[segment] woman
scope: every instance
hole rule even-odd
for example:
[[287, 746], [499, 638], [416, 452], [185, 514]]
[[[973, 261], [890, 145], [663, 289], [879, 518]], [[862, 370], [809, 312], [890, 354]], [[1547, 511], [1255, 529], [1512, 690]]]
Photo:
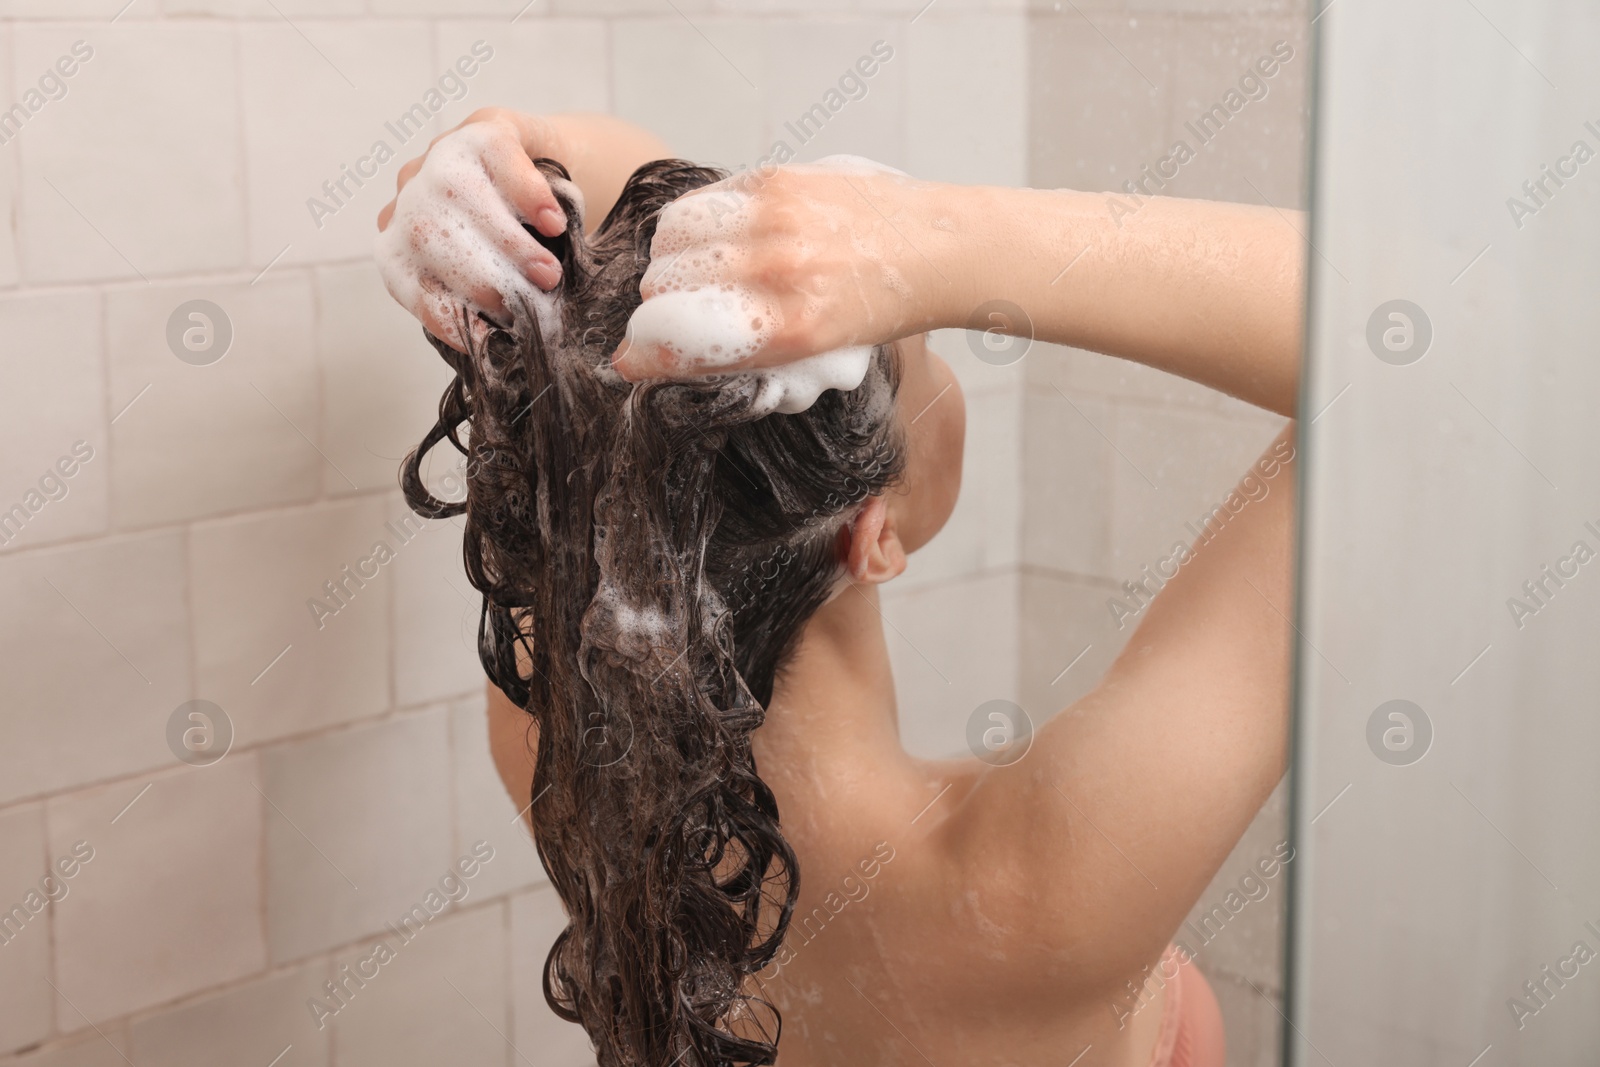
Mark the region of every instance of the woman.
[[[786, 1067], [824, 1064], [1221, 1065], [1220, 1017], [1197, 969], [1166, 953], [1175, 931], [1285, 769], [1293, 485], [1292, 423], [1261, 462], [1281, 469], [1282, 488], [1248, 507], [1203, 545], [1155, 598], [1126, 649], [1094, 691], [1039, 729], [1030, 752], [1008, 767], [911, 758], [899, 745], [895, 696], [876, 592], [948, 518], [958, 491], [964, 415], [950, 369], [921, 342], [925, 329], [967, 326], [974, 309], [1002, 297], [1025, 310], [1034, 337], [1144, 362], [1293, 417], [1298, 389], [1301, 286], [1300, 238], [1272, 211], [1207, 202], [1147, 199], [1132, 216], [1077, 192], [938, 186], [869, 167], [788, 167], [701, 187], [677, 170], [654, 196], [629, 185], [621, 213], [592, 238], [566, 230], [579, 217], [593, 227], [641, 164], [669, 155], [649, 134], [609, 118], [477, 111], [441, 145], [456, 153], [412, 204], [474, 205], [445, 218], [410, 209], [403, 194], [380, 215], [389, 286], [463, 374], [429, 445], [461, 421], [492, 446], [468, 511], [468, 572], [486, 596], [489, 710], [495, 764], [523, 806], [573, 922], [552, 955], [546, 996], [597, 1040], [602, 1065], [777, 1062]], [[628, 380], [655, 382], [630, 397], [600, 354], [588, 364], [509, 337], [594, 332], [589, 345], [616, 345], [640, 295], [646, 310], [671, 292], [701, 284], [738, 290], [771, 316], [740, 368], [772, 367], [847, 345], [875, 346], [872, 366], [858, 391], [825, 393], [810, 412], [740, 422], [758, 385], [662, 386], [705, 371], [681, 346], [622, 343], [613, 370]], [[539, 408], [534, 384], [575, 412], [594, 394], [598, 438], [546, 413], [520, 431], [513, 401]], [[658, 799], [678, 788], [677, 766], [697, 802], [718, 795], [721, 808], [660, 814]], [[517, 485], [551, 485], [551, 473], [575, 490], [518, 510]], [[746, 547], [805, 541], [802, 555], [767, 569]], [[620, 598], [618, 590], [666, 589], [665, 609]], [[641, 277], [640, 292], [622, 300], [594, 280]], [[700, 197], [726, 197], [729, 222], [710, 226]], [[782, 459], [805, 453], [821, 465], [815, 484]], [[756, 517], [730, 535], [703, 511]], [[762, 437], [789, 426], [794, 448]], [[683, 833], [709, 833], [709, 857]]]

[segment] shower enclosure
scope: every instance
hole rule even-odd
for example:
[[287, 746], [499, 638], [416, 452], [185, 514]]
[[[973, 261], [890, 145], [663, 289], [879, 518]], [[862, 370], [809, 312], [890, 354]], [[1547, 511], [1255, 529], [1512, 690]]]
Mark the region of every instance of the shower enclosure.
[[1600, 9], [1562, 0], [1400, 4], [1336, 0], [1315, 17], [1321, 67], [1316, 81], [1309, 349], [1301, 431], [1305, 454], [1293, 818], [1295, 845], [1285, 1061], [1294, 1065], [1421, 1064], [1492, 1067], [1592, 1062], [1600, 1041], [1600, 867], [1597, 857], [1600, 639], [1600, 429], [1593, 417], [1600, 376], [1594, 353], [1600, 318], [1600, 72], [1592, 62]]

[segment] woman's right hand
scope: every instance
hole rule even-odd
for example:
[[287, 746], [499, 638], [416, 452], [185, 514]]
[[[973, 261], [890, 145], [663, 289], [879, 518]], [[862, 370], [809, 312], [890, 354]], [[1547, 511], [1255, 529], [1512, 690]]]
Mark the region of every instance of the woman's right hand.
[[403, 166], [397, 176], [397, 195], [379, 214], [378, 262], [387, 290], [435, 336], [458, 350], [465, 350], [467, 339], [461, 336], [461, 305], [466, 304], [471, 338], [481, 343], [489, 328], [477, 313], [508, 326], [515, 317], [506, 300], [554, 288], [560, 278], [560, 262], [523, 228], [525, 222], [547, 237], [563, 233], [568, 222], [546, 179], [532, 163], [532, 157], [557, 154], [554, 129], [536, 117], [497, 107], [476, 110], [456, 128], [434, 139], [426, 153]]
[[947, 246], [952, 235], [938, 232], [932, 186], [855, 156], [830, 158], [817, 163], [744, 172], [684, 196], [663, 209], [651, 248], [651, 263], [640, 284], [643, 298], [612, 361], [627, 380], [694, 377], [717, 372], [773, 366], [846, 347], [884, 343], [938, 325], [933, 300], [948, 281], [921, 249]]

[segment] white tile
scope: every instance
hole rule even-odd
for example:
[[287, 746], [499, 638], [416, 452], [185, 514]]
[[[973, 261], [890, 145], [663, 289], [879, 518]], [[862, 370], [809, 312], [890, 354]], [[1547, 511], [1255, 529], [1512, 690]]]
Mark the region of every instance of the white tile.
[[[326, 462], [315, 446], [317, 399], [312, 343], [312, 315], [309, 279], [292, 272], [251, 284], [143, 286], [113, 289], [105, 295], [110, 369], [113, 521], [120, 529], [163, 523], [312, 498]], [[179, 359], [167, 340], [174, 323], [199, 341], [210, 323], [210, 345], [221, 345], [225, 328], [232, 331], [231, 345], [218, 361], [201, 367]], [[207, 300], [221, 309], [221, 317], [181, 307], [193, 300]]]
[[14, 77], [20, 89], [48, 70], [81, 39], [93, 53], [66, 82], [67, 95], [46, 105], [28, 121], [20, 136], [23, 209], [19, 220], [24, 278], [37, 282], [63, 282], [110, 277], [143, 277], [240, 266], [245, 257], [233, 31], [225, 26], [197, 22], [152, 24], [127, 19], [113, 26], [21, 25], [15, 27]]
[[320, 463], [323, 490], [333, 496], [354, 492], [351, 482], [365, 489], [396, 486], [400, 459], [416, 446], [437, 417], [440, 396], [454, 374], [424, 337], [422, 326], [387, 294], [372, 262], [320, 269], [316, 270], [316, 343], [323, 395], [318, 440], [329, 461]]
[[401, 707], [481, 692], [485, 676], [477, 653], [477, 633], [482, 597], [466, 580], [462, 559], [462, 528], [459, 519], [427, 521], [414, 514], [397, 495], [389, 500], [391, 527], [412, 537], [394, 564], [394, 688], [396, 704]]
[[[406, 942], [390, 933], [384, 940], [393, 954], [386, 964], [373, 961], [371, 943], [335, 958], [336, 982], [350, 967], [346, 1002], [333, 1017], [340, 1067], [436, 1067], [440, 1064], [495, 1064], [521, 1062], [508, 1048], [509, 1001], [505, 905], [497, 903], [431, 921]], [[543, 1049], [536, 1045], [524, 1049], [525, 1062], [546, 1065]]]
[[1041, 188], [1072, 188], [1091, 191], [1115, 190], [1143, 164], [1158, 159], [1169, 146], [1165, 135], [1171, 108], [1170, 66], [1187, 38], [1156, 18], [1129, 19], [1126, 15], [1084, 11], [1079, 3], [1029, 19], [1029, 184]]
[[125, 1067], [127, 1061], [121, 1049], [125, 1049], [127, 1044], [126, 1036], [119, 1026], [102, 1026], [100, 1034], [93, 1031], [39, 1049], [22, 1056], [0, 1060], [2, 1067]]
[[908, 171], [922, 179], [959, 183], [1022, 186], [1027, 184], [1028, 93], [1026, 19], [1024, 15], [939, 15], [936, 8], [912, 25], [905, 60], [910, 74], [907, 101]]
[[1026, 396], [1023, 456], [1024, 470], [1024, 505], [1022, 557], [1026, 563], [1081, 575], [1102, 575], [1106, 572], [1112, 483], [1112, 462], [1119, 462], [1110, 444], [1113, 412], [1105, 402], [1085, 396], [1051, 391]]
[[853, 11], [857, 5], [856, 0], [818, 0], [812, 4], [804, 0], [709, 0], [710, 7], [718, 13], [761, 15], [797, 15]]
[[964, 394], [969, 398], [983, 392], [1015, 392], [1023, 387], [1028, 377], [1028, 364], [1035, 345], [1017, 362], [1001, 366], [979, 358], [984, 339], [981, 332], [961, 329], [943, 329], [926, 333], [928, 348], [938, 355], [951, 367]]
[[[552, 9], [558, 14], [591, 16], [633, 14], [659, 15], [662, 10], [656, 0], [540, 0], [530, 13], [542, 13]], [[693, 14], [710, 11], [713, 0], [674, 0], [678, 9], [687, 14]]]
[[[429, 30], [423, 22], [335, 21], [304, 19], [291, 26], [282, 20], [242, 23], [239, 29], [241, 87], [246, 124], [250, 262], [263, 266], [289, 245], [282, 263], [370, 256], [376, 229], [376, 214], [393, 195], [396, 171], [407, 160], [420, 153], [438, 130], [434, 113], [446, 98], [428, 99], [440, 71], [435, 69]], [[386, 127], [415, 106], [422, 129]], [[321, 202], [332, 215], [313, 210], [312, 201]], [[323, 189], [323, 185], [343, 181], [343, 188]]]
[[1040, 722], [1091, 692], [1134, 631], [1132, 621], [1121, 627], [1106, 603], [1115, 593], [1109, 581], [1064, 577], [1058, 573], [1031, 570], [1022, 573], [1019, 629], [1021, 638], [1020, 703]]
[[475, 882], [475, 892], [488, 897], [548, 881], [525, 821], [517, 817], [532, 798], [514, 800], [507, 792], [490, 757], [485, 702], [481, 699], [459, 702], [452, 708], [452, 739], [455, 781], [456, 850], [461, 854], [483, 839], [495, 849], [494, 860], [486, 864]]
[[[1283, 921], [1288, 879], [1280, 860], [1288, 855], [1286, 778], [1276, 787], [1202, 894], [1177, 934], [1208, 972], [1222, 971], [1252, 981], [1267, 990], [1282, 988]], [[1241, 908], [1225, 906], [1230, 892], [1249, 902]]]
[[914, 587], [1014, 564], [1019, 560], [1022, 529], [1022, 394], [1017, 389], [1004, 392], [985, 392], [966, 399], [967, 419], [961, 493], [946, 525], [931, 542], [910, 557], [908, 568], [898, 587]]
[[55, 907], [55, 981], [61, 996], [56, 1009], [64, 1029], [80, 1027], [84, 1015], [95, 1023], [252, 974], [266, 963], [260, 919], [262, 803], [258, 789], [259, 771], [254, 754], [240, 754], [205, 768], [185, 768], [153, 776], [145, 793], [137, 779], [51, 799], [47, 811], [51, 854], [64, 857], [83, 841], [93, 853], [72, 881], [72, 891]]
[[265, 1067], [292, 1045], [293, 1052], [278, 1062], [299, 1067], [328, 1067], [330, 1028], [319, 1028], [306, 1000], [324, 994], [323, 985], [330, 973], [326, 962], [272, 974], [131, 1022], [129, 1027], [132, 1046], [130, 1059], [139, 1064], [159, 1064], [163, 1067], [212, 1067], [220, 1062], [249, 1064]]
[[[1182, 167], [1163, 195], [1271, 204], [1287, 212], [1304, 206], [1309, 106], [1307, 84], [1312, 62], [1308, 26], [1303, 18], [1256, 18], [1195, 22], [1190, 45], [1181, 52], [1174, 72], [1174, 98], [1169, 140], [1183, 140], [1196, 150], [1196, 157]], [[1220, 104], [1227, 119], [1220, 129], [1199, 127], [1199, 118]], [[1292, 47], [1292, 58], [1277, 62], [1272, 52], [1278, 41]], [[1270, 77], [1260, 77], [1255, 65], [1264, 58], [1277, 71]]]
[[263, 788], [270, 800], [266, 834], [268, 943], [274, 963], [301, 958], [376, 933], [403, 915], [446, 875], [457, 857], [451, 855], [450, 777], [447, 712], [440, 708], [270, 748], [262, 752]]
[[[840, 153], [863, 156], [904, 170], [911, 165], [907, 150], [907, 100], [910, 71], [905, 23], [882, 20], [768, 20], [764, 20], [765, 60], [756, 79], [764, 98], [763, 150], [768, 152], [775, 141], [785, 141], [802, 161]], [[859, 63], [875, 73], [862, 78]]]
[[1074, 395], [1085, 393], [1107, 398], [1147, 400], [1154, 403], [1220, 410], [1240, 402], [1186, 379], [1133, 361], [1063, 346], [1035, 343], [1025, 361], [1029, 385], [1039, 386], [1042, 394], [1053, 395], [1053, 387], [1058, 386]]
[[52, 866], [56, 857], [47, 854], [42, 805], [27, 805], [0, 813], [0, 1052], [21, 1048], [47, 1038], [52, 1032], [53, 997], [49, 988], [51, 899], [72, 887]]
[[8, 386], [0, 399], [0, 455], [5, 457], [0, 476], [0, 550], [104, 532], [107, 526], [107, 490], [111, 463], [107, 446], [105, 403], [105, 367], [102, 351], [100, 298], [88, 290], [52, 295], [17, 295], [0, 298], [0, 335], [7, 339], [0, 357], [0, 375]]
[[448, 17], [493, 16], [496, 22], [503, 24], [526, 8], [526, 13], [519, 18], [518, 23], [526, 21], [539, 21], [538, 16], [548, 13], [550, 6], [549, 0], [535, 0], [530, 7], [529, 0], [369, 0], [371, 14], [378, 16], [439, 16]]
[[[190, 590], [195, 616], [195, 657], [198, 693], [229, 711], [241, 743], [250, 743], [374, 715], [388, 707], [388, 612], [393, 563], [378, 563], [374, 545], [399, 541], [386, 527], [383, 498], [365, 496], [345, 502], [196, 525], [191, 532]], [[343, 583], [337, 600], [325, 590], [328, 582]]]
[[316, 16], [320, 17], [358, 15], [365, 11], [364, 0], [160, 0], [162, 13], [169, 16], [198, 15], [276, 20], [285, 17], [298, 19], [302, 16]]
[[[510, 24], [505, 19], [439, 22], [435, 33], [439, 70], [476, 71], [459, 79], [465, 90], [460, 99], [448, 101], [439, 119], [449, 129], [479, 107], [495, 106], [536, 113], [610, 111], [609, 49], [605, 23], [596, 19], [536, 18], [530, 14]], [[479, 51], [491, 51], [490, 58], [478, 61], [471, 48], [480, 42]]]
[[21, 18], [107, 20], [127, 6], [123, 19], [150, 19], [158, 15], [157, 4], [152, 0], [145, 0], [128, 7], [128, 0], [0, 0], [0, 16]]
[[1222, 14], [1278, 12], [1295, 9], [1285, 0], [1125, 0], [1127, 10], [1134, 12], [1163, 12], [1218, 15]]
[[[1125, 404], [1116, 409], [1115, 426], [1107, 429], [1122, 454], [1114, 458], [1109, 576], [1120, 582], [1134, 578], [1145, 567], [1169, 555], [1176, 543], [1192, 544], [1205, 517], [1225, 499], [1280, 430], [1284, 420], [1266, 414], [1230, 417]], [[1280, 486], [1264, 479], [1261, 492], [1281, 491]]]
[[0, 602], [11, 607], [0, 622], [0, 648], [8, 684], [5, 706], [10, 713], [0, 718], [0, 801], [71, 787], [115, 775], [173, 764], [164, 736], [168, 716], [189, 697], [188, 612], [185, 601], [184, 547], [181, 532], [170, 531], [21, 554], [0, 559]]
[[[16, 205], [16, 151], [9, 141], [15, 131], [8, 125], [0, 133], [7, 141], [0, 153], [0, 207], [5, 208], [4, 225], [0, 227], [0, 286], [10, 286], [17, 283], [19, 276], [15, 231]], [[13, 84], [11, 74], [11, 27], [0, 25], [0, 85], [9, 88]]]
[[1244, 1067], [1275, 1067], [1282, 1063], [1282, 996], [1273, 992], [1268, 999], [1241, 978], [1225, 974], [1208, 974], [1208, 981], [1218, 1001], [1224, 1024], [1229, 1062]]
[[685, 17], [622, 18], [611, 25], [611, 61], [615, 113], [656, 133], [675, 155], [699, 163], [730, 167], [757, 162], [771, 144], [763, 140], [762, 84], [765, 79], [765, 36], [761, 22], [747, 19], [697, 19], [692, 26]]
[[545, 962], [552, 944], [568, 922], [554, 889], [548, 887], [511, 898], [511, 931], [514, 1019], [513, 1041], [520, 1050], [540, 1050], [544, 1055], [536, 1061], [543, 1067], [590, 1067], [596, 1060], [587, 1036], [580, 1025], [562, 1020], [551, 1011], [544, 998], [542, 985]]
[[895, 680], [902, 741], [909, 752], [922, 758], [942, 758], [967, 753], [967, 721], [981, 704], [994, 699], [1016, 701], [1019, 654], [1017, 571], [1011, 569], [898, 593], [892, 585], [885, 587], [881, 606], [886, 622], [886, 634]]

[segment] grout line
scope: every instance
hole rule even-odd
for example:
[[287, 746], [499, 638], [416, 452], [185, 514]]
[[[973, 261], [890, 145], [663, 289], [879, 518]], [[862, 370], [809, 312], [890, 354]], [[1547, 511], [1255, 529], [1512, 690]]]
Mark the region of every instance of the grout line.
[[[384, 934], [380, 928], [321, 950], [287, 961], [271, 962], [248, 974], [185, 993], [105, 1020], [102, 1025], [115, 1029], [156, 1017], [176, 1013], [194, 1005], [302, 970], [313, 972], [321, 965], [323, 976], [331, 978], [333, 974], [332, 964], [338, 957], [369, 946], [373, 937]], [[494, 896], [477, 900], [469, 906], [453, 905], [447, 914], [456, 917], [506, 905], [517, 896], [547, 888], [549, 883], [538, 881], [507, 890]], [[82, 1031], [63, 1031], [59, 1026], [33, 1052], [50, 1051], [54, 1042], [72, 1043], [83, 1039]], [[329, 1032], [334, 1033], [339, 1028], [333, 1027]]]
[[[43, 296], [69, 294], [89, 289], [105, 292], [140, 292], [152, 285], [170, 289], [241, 285], [247, 288], [260, 272], [251, 264], [243, 266], [199, 271], [180, 271], [169, 274], [151, 274], [149, 283], [134, 281], [125, 275], [106, 275], [77, 279], [70, 282], [30, 282], [23, 280], [4, 290], [6, 296]], [[310, 275], [316, 268], [342, 268], [372, 266], [373, 256], [364, 256], [309, 260], [288, 265], [282, 269]]]
[[[56, 908], [49, 908], [46, 929], [49, 956], [45, 962], [45, 978], [59, 980], [60, 976], [56, 969], [57, 954], [55, 916]], [[41, 800], [39, 804], [43, 854], [41, 858], [44, 869], [49, 871], [51, 863], [49, 804], [46, 800]], [[62, 1021], [58, 1016], [58, 998], [50, 997], [51, 1004], [49, 1013], [52, 1034], [63, 1031]]]
[[[261, 753], [276, 747], [285, 747], [370, 728], [398, 720], [429, 714], [456, 701], [481, 699], [482, 689], [475, 684], [473, 688], [439, 699], [408, 704], [400, 708], [389, 708], [354, 720], [320, 724], [302, 731], [232, 746], [229, 757]], [[166, 773], [184, 773], [185, 767], [156, 764], [18, 797], [0, 803], [0, 816], [6, 816], [27, 805], [130, 783]]]

